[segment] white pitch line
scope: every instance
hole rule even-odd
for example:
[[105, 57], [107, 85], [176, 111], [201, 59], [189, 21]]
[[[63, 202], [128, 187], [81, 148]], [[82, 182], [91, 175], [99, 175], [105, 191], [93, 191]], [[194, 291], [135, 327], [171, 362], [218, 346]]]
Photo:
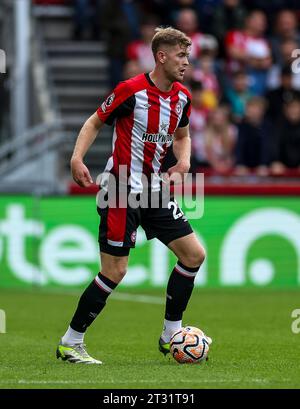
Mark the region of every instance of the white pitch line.
[[136, 302], [153, 304], [157, 304], [161, 305], [165, 304], [165, 299], [161, 298], [163, 297], [153, 296], [143, 295], [137, 294], [123, 293], [119, 292], [121, 293], [113, 293], [110, 297], [116, 300], [120, 300]]
[[[161, 297], [148, 295], [130, 293], [120, 292], [114, 292], [110, 295], [109, 299], [119, 300], [133, 302], [164, 305], [165, 303], [165, 299]], [[83, 292], [77, 291], [68, 291], [52, 290], [48, 289], [43, 292], [45, 293], [63, 295], [73, 296], [77, 296], [79, 297], [82, 293]]]
[[[138, 383], [145, 384], [145, 383], [152, 384], [157, 382], [152, 379], [146, 380], [141, 379], [126, 381], [113, 381], [115, 380], [107, 381], [109, 380], [94, 382], [96, 381], [78, 380], [73, 381], [69, 380], [28, 380], [22, 379], [17, 381], [4, 381], [0, 382], [0, 384], [41, 384], [45, 385], [49, 384], [80, 384], [85, 385], [120, 384], [131, 384]], [[247, 384], [251, 383], [274, 383], [274, 381], [262, 379], [249, 379], [245, 380], [241, 379], [230, 379], [232, 380], [225, 379], [213, 380], [209, 379], [189, 380], [177, 380], [159, 381], [160, 384], [170, 383], [174, 383], [178, 384], [182, 383], [191, 384], [195, 384], [195, 383], [200, 385], [206, 383], [238, 383], [238, 382]], [[286, 379], [281, 380], [277, 382], [290, 382], [290, 380]]]

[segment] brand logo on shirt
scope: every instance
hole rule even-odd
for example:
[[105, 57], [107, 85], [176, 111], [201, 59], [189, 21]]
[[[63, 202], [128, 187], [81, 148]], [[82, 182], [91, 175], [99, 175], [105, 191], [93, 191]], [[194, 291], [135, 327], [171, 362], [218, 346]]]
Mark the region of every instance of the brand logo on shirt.
[[112, 94], [108, 96], [106, 100], [102, 103], [101, 107], [103, 112], [106, 112], [107, 107], [109, 107], [113, 102], [115, 98], [115, 94], [113, 92]]
[[180, 116], [182, 112], [182, 106], [180, 102], [179, 101], [176, 105], [175, 109], [178, 116]]
[[142, 105], [145, 110], [148, 110], [151, 106], [152, 105], [147, 103]]
[[108, 96], [105, 102], [106, 102], [106, 106], [110, 106], [114, 100], [115, 96], [115, 94], [113, 93], [109, 96]]
[[166, 131], [166, 133], [169, 126], [169, 124], [167, 123], [162, 122], [160, 125], [160, 131], [162, 132]]
[[171, 134], [164, 134], [156, 133], [158, 134], [147, 133], [143, 133], [142, 137], [142, 141], [145, 142], [157, 143], [160, 142], [162, 143], [171, 142], [173, 138], [173, 135]]

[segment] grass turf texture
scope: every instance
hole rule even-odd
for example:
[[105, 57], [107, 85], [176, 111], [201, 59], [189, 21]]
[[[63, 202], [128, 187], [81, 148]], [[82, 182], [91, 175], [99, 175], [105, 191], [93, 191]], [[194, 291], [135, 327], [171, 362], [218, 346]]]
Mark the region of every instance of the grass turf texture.
[[[1, 363], [0, 368], [0, 388], [127, 388], [131, 389], [146, 388], [300, 388], [300, 334], [296, 335], [291, 330], [291, 311], [300, 307], [299, 291], [251, 290], [226, 289], [222, 290], [195, 290], [191, 301], [184, 317], [184, 324], [198, 326], [214, 339], [208, 362], [198, 365], [179, 365], [171, 358], [166, 358], [158, 352], [157, 343], [161, 331], [164, 305], [122, 300], [110, 298], [105, 309], [89, 330], [86, 339], [89, 353], [105, 363], [100, 366], [73, 365], [55, 359], [55, 349], [59, 338], [64, 332], [77, 303], [78, 296], [37, 291], [33, 292], [0, 290], [0, 308], [6, 311], [7, 319], [7, 334], [0, 334]], [[158, 297], [163, 302], [164, 291], [136, 292]]]

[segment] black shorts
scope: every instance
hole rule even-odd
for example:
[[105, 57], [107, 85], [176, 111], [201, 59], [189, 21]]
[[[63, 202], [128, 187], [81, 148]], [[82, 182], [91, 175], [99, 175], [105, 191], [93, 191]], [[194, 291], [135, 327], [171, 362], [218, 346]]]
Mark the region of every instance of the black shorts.
[[174, 198], [170, 197], [163, 205], [161, 200], [157, 203], [157, 207], [146, 207], [140, 206], [132, 208], [129, 204], [126, 208], [114, 207], [96, 208], [101, 218], [99, 229], [99, 235], [98, 239], [100, 247], [100, 251], [116, 256], [128, 256], [130, 249], [135, 247], [137, 233], [137, 229], [140, 225], [144, 230], [148, 240], [156, 238], [166, 245], [174, 240], [192, 233], [192, 228]]

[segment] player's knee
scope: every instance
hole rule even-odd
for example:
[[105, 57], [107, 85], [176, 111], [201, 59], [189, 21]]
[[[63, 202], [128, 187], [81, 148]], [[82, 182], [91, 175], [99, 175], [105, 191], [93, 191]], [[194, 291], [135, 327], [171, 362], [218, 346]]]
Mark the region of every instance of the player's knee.
[[118, 263], [114, 263], [114, 264], [109, 266], [105, 266], [102, 270], [103, 274], [108, 278], [113, 281], [113, 282], [118, 283], [123, 279], [127, 272], [127, 268], [123, 265], [122, 264], [118, 265]]
[[198, 265], [202, 265], [205, 260], [206, 256], [206, 253], [204, 248], [202, 246], [199, 251], [199, 254], [198, 255], [200, 264]]
[[125, 276], [127, 272], [127, 271], [128, 270], [123, 267], [119, 267], [121, 268], [117, 268], [115, 273], [117, 281], [118, 282], [120, 282]]
[[203, 248], [204, 247], [198, 247], [200, 248], [190, 250], [190, 252], [186, 255], [185, 260], [182, 260], [183, 264], [187, 266], [188, 267], [195, 267], [200, 266], [202, 265], [204, 261], [206, 256], [205, 251]]

